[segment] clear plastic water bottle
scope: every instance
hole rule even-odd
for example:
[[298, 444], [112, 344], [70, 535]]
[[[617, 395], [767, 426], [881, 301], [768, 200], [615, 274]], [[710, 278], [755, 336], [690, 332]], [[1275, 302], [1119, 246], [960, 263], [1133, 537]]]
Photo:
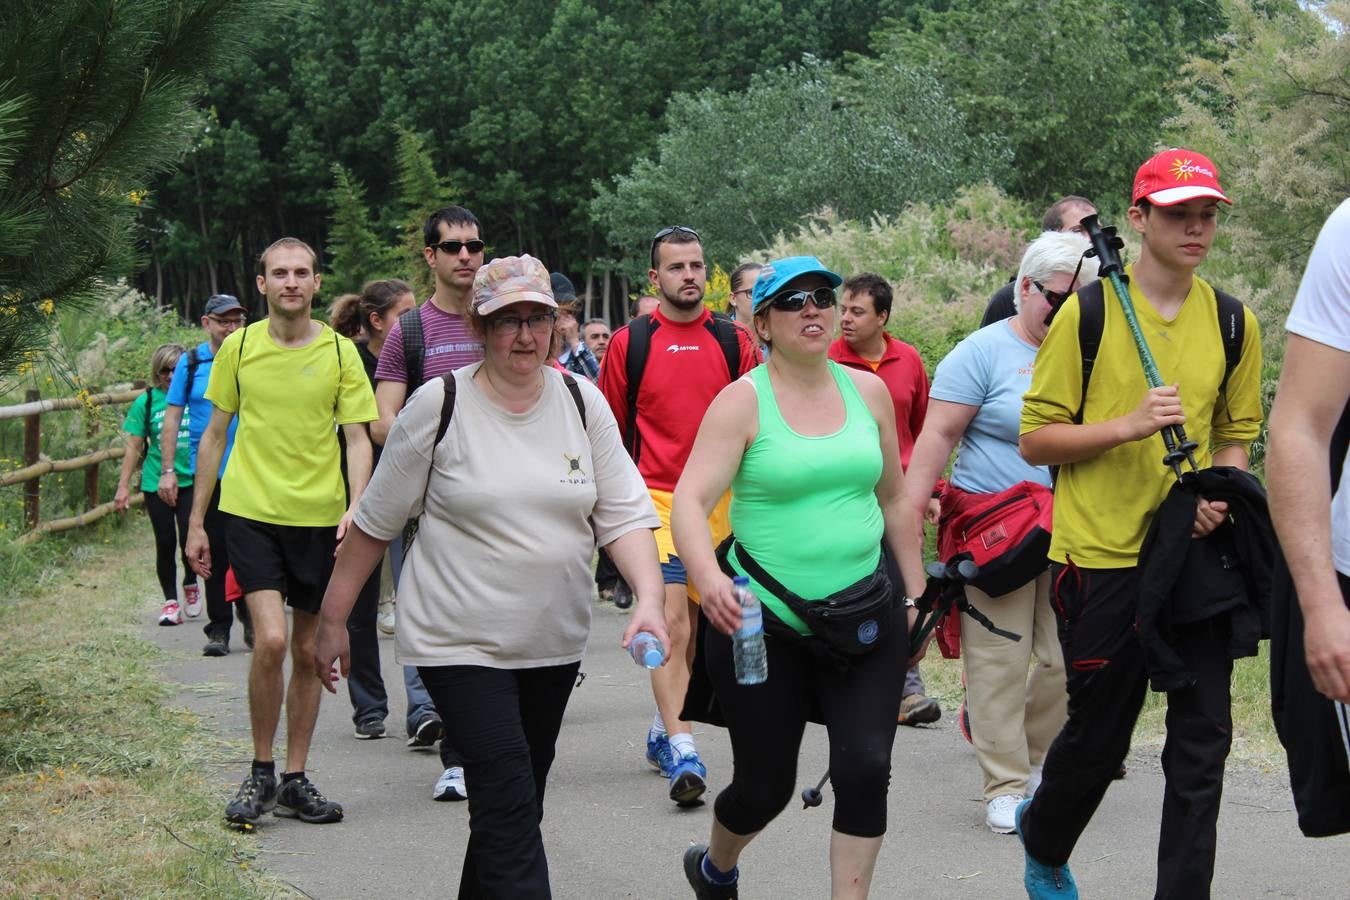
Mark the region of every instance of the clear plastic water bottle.
[[763, 635], [763, 616], [761, 604], [749, 586], [749, 579], [743, 575], [733, 578], [733, 588], [742, 611], [742, 624], [733, 635], [733, 649], [736, 679], [739, 684], [750, 685], [764, 682], [767, 677], [767, 657]]
[[648, 669], [654, 669], [660, 667], [665, 658], [665, 651], [661, 641], [649, 632], [643, 631], [635, 635], [629, 646], [630, 655], [636, 663]]

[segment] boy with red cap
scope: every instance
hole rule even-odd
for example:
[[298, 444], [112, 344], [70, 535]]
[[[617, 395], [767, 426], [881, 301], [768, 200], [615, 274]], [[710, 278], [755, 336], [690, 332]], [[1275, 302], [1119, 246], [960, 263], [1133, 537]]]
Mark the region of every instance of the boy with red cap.
[[[1126, 755], [1148, 684], [1135, 618], [1139, 584], [1139, 554], [1149, 523], [1174, 482], [1156, 434], [1163, 426], [1184, 424], [1199, 465], [1248, 468], [1248, 447], [1260, 428], [1260, 333], [1255, 317], [1246, 308], [1241, 354], [1224, 387], [1226, 357], [1214, 288], [1193, 273], [1207, 255], [1216, 231], [1219, 203], [1228, 203], [1211, 160], [1191, 150], [1170, 149], [1149, 159], [1137, 172], [1127, 221], [1142, 239], [1139, 259], [1124, 270], [1138, 323], [1166, 384], [1149, 389], [1132, 335], [1112, 286], [1104, 282], [1102, 333], [1086, 392], [1080, 342], [1080, 299], [1071, 296], [1060, 309], [1038, 354], [1021, 421], [1020, 451], [1031, 464], [1058, 465], [1051, 550], [1052, 604], [1058, 613], [1067, 674], [1070, 717], [1046, 756], [1041, 786], [1016, 812], [1017, 829], [1026, 849], [1025, 884], [1029, 898], [1078, 897], [1067, 860]], [[1161, 760], [1166, 778], [1155, 897], [1208, 898], [1215, 856], [1216, 824], [1231, 733], [1229, 617], [1176, 626], [1173, 644], [1196, 677], [1192, 685], [1168, 692], [1167, 736]], [[1198, 499], [1191, 537], [1208, 535], [1227, 517], [1226, 504]]]

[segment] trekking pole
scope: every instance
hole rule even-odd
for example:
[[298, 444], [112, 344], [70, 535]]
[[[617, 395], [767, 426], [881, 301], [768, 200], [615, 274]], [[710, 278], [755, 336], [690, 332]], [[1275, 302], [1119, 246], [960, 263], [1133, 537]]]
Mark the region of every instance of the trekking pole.
[[[1096, 256], [1099, 262], [1098, 277], [1110, 280], [1135, 343], [1149, 389], [1165, 386], [1141, 329], [1128, 290], [1119, 250], [1124, 245], [1114, 226], [1101, 226], [1095, 213], [1084, 218], [1082, 223], [1092, 247], [1085, 255]], [[1193, 472], [1199, 470], [1194, 454], [1199, 444], [1189, 440], [1181, 424], [1163, 426], [1160, 432], [1167, 451], [1162, 462], [1172, 468], [1180, 482], [1183, 474], [1181, 463], [1188, 460]]]
[[822, 789], [829, 779], [829, 770], [827, 769], [815, 787], [809, 787], [803, 790], [801, 795], [804, 805], [803, 809], [816, 807], [820, 806], [822, 802]]

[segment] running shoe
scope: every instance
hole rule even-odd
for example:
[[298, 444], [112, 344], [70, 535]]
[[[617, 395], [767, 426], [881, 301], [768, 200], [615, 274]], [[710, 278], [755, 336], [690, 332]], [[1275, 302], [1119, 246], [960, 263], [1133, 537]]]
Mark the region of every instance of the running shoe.
[[184, 612], [188, 618], [196, 618], [201, 615], [202, 607], [202, 600], [199, 586], [195, 583], [183, 586]]
[[723, 885], [712, 882], [703, 872], [702, 863], [707, 851], [707, 844], [697, 843], [689, 846], [685, 851], [683, 857], [683, 868], [690, 886], [694, 889], [696, 900], [738, 900], [738, 877], [729, 884]]
[[991, 831], [996, 834], [1011, 834], [1015, 828], [1014, 816], [1017, 807], [1025, 797], [1018, 794], [1006, 794], [997, 796], [987, 802], [986, 807], [986, 824]]
[[1033, 799], [1027, 798], [1018, 805], [1014, 814], [1015, 830], [1024, 846], [1024, 886], [1029, 900], [1079, 900], [1075, 881], [1067, 865], [1059, 867], [1050, 866], [1035, 859], [1025, 848], [1025, 840], [1022, 833], [1022, 818]]
[[396, 608], [393, 599], [389, 598], [380, 602], [377, 613], [376, 624], [379, 631], [388, 635], [395, 634]]
[[277, 817], [297, 818], [306, 823], [320, 824], [340, 821], [343, 817], [343, 809], [341, 805], [324, 797], [306, 777], [302, 776], [283, 782], [277, 792], [274, 813]]
[[455, 766], [445, 769], [434, 787], [432, 799], [436, 801], [458, 801], [467, 800], [467, 790], [462, 767]]
[[275, 775], [270, 772], [252, 770], [241, 784], [235, 796], [227, 805], [225, 812], [225, 819], [230, 825], [241, 828], [249, 828], [257, 825], [264, 814], [274, 809], [277, 805], [278, 787]]
[[922, 724], [928, 724], [938, 721], [941, 716], [941, 707], [937, 701], [920, 693], [916, 693], [903, 697], [901, 704], [898, 719], [898, 724], [909, 726], [916, 726]]
[[230, 651], [229, 646], [228, 633], [217, 633], [215, 634], [208, 634], [208, 641], [203, 650], [203, 655], [207, 657], [222, 657], [228, 655]]
[[672, 748], [673, 763], [669, 777], [670, 785], [669, 797], [681, 806], [695, 805], [706, 790], [706, 769], [696, 752], [688, 755], [680, 754]]
[[408, 739], [406, 745], [410, 748], [427, 748], [432, 746], [444, 735], [444, 726], [442, 720], [433, 715], [427, 715], [419, 722], [413, 733]]
[[666, 733], [661, 733], [655, 737], [649, 732], [646, 748], [646, 761], [664, 777], [669, 778], [673, 767], [673, 750]]
[[181, 624], [183, 620], [182, 612], [178, 603], [176, 600], [166, 600], [163, 605], [162, 610], [157, 623], [161, 626], [175, 626]]
[[382, 719], [371, 717], [355, 724], [355, 738], [359, 740], [368, 740], [384, 738], [386, 734], [386, 728]]

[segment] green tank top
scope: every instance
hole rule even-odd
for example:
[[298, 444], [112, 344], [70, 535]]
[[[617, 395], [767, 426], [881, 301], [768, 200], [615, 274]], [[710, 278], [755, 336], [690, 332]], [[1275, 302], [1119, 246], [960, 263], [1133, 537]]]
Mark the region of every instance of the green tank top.
[[[877, 423], [846, 371], [832, 360], [827, 363], [845, 404], [845, 425], [833, 434], [810, 437], [793, 432], [784, 420], [774, 397], [767, 366], [759, 366], [749, 372], [758, 397], [758, 435], [745, 453], [732, 483], [730, 521], [737, 540], [758, 564], [792, 592], [807, 600], [821, 599], [869, 575], [878, 567], [884, 520], [874, 492], [883, 468]], [[805, 623], [753, 578], [750, 585], [760, 599], [777, 617], [804, 636], [812, 633]], [[733, 552], [728, 556], [733, 569], [744, 575]]]

